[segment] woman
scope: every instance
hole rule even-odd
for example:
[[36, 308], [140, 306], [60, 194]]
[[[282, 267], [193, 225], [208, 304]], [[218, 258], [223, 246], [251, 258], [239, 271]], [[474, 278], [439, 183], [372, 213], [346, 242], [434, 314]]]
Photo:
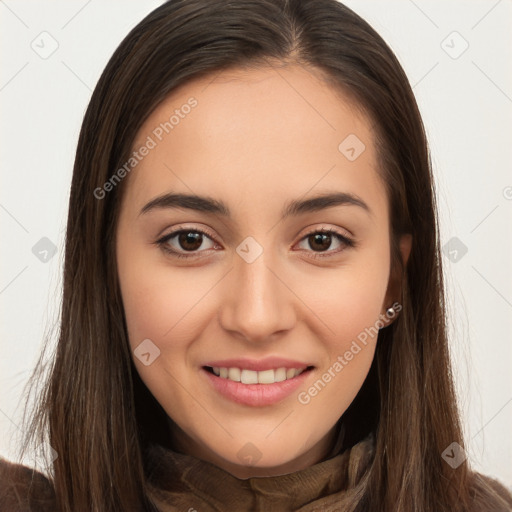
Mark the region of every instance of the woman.
[[72, 181], [67, 230], [61, 332], [53, 366], [31, 425], [28, 441], [41, 442], [48, 427], [53, 464], [51, 480], [20, 465], [1, 462], [2, 510], [120, 511], [237, 510], [451, 511], [512, 510], [512, 497], [500, 483], [471, 471], [466, 457], [449, 364], [435, 197], [427, 144], [421, 118], [406, 75], [388, 46], [363, 19], [335, 0], [237, 1], [188, 0], [167, 2], [148, 15], [121, 43], [96, 86], [81, 129]]

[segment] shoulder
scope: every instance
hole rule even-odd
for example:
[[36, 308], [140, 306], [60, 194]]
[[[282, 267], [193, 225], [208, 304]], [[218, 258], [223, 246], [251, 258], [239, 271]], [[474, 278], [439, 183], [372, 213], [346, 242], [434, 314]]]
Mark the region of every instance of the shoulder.
[[56, 508], [55, 495], [53, 487], [48, 478], [36, 470], [20, 464], [11, 463], [0, 456], [0, 512], [54, 512]]
[[476, 472], [472, 472], [469, 477], [470, 479], [470, 490], [472, 507], [469, 512], [491, 511], [494, 512], [512, 512], [512, 491], [497, 480], [489, 476]]

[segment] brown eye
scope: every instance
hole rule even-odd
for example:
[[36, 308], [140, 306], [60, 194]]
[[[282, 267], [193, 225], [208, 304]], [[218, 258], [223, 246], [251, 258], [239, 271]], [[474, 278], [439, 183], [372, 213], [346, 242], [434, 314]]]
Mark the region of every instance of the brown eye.
[[[179, 229], [159, 239], [156, 243], [165, 252], [176, 257], [194, 257], [207, 250], [213, 248], [214, 244], [211, 236], [207, 233], [199, 229]], [[201, 249], [205, 241], [210, 241], [212, 246]]]
[[[313, 252], [313, 257], [327, 257], [336, 255], [348, 247], [355, 247], [356, 245], [355, 241], [340, 233], [333, 229], [318, 229], [305, 235], [301, 240], [301, 242], [306, 242], [307, 246], [305, 249], [309, 252]], [[328, 250], [336, 240], [340, 248], [336, 250]]]

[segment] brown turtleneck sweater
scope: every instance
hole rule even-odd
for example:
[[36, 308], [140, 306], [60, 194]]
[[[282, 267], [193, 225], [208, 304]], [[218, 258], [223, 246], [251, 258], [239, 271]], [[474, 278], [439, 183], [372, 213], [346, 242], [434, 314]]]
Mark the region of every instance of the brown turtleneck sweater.
[[[374, 439], [372, 433], [367, 438], [339, 454], [339, 442], [322, 462], [296, 472], [278, 476], [241, 479], [210, 463], [156, 444], [151, 445], [147, 453], [150, 469], [148, 476], [149, 495], [161, 512], [185, 512], [254, 511], [277, 512], [293, 511], [302, 512], [340, 512], [345, 510], [344, 504], [363, 487], [366, 473], [373, 458], [374, 450]], [[0, 512], [24, 512], [29, 511], [56, 512], [54, 491], [48, 480], [40, 473], [21, 465], [10, 463], [0, 457]], [[498, 510], [512, 511], [512, 496], [506, 488], [494, 479], [477, 475], [486, 482], [510, 505]], [[29, 485], [33, 485], [35, 500], [29, 504], [27, 498]]]

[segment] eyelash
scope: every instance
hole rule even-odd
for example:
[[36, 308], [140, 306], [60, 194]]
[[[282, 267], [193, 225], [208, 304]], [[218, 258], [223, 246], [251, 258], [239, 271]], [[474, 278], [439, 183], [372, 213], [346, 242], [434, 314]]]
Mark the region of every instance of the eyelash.
[[[198, 251], [187, 254], [182, 253], [169, 248], [167, 244], [169, 240], [182, 233], [199, 233], [209, 238], [213, 241], [213, 236], [208, 232], [204, 230], [195, 228], [188, 228], [186, 229], [179, 229], [166, 235], [155, 242], [165, 253], [173, 257], [189, 259], [190, 258], [197, 258]], [[302, 241], [312, 235], [320, 233], [333, 235], [348, 248], [352, 248], [357, 246], [356, 241], [344, 235], [333, 229], [323, 228], [313, 230], [303, 236], [300, 241]], [[340, 249], [336, 251], [328, 251], [327, 253], [315, 253], [313, 250], [313, 259], [316, 259], [330, 257], [343, 251], [345, 249]]]

